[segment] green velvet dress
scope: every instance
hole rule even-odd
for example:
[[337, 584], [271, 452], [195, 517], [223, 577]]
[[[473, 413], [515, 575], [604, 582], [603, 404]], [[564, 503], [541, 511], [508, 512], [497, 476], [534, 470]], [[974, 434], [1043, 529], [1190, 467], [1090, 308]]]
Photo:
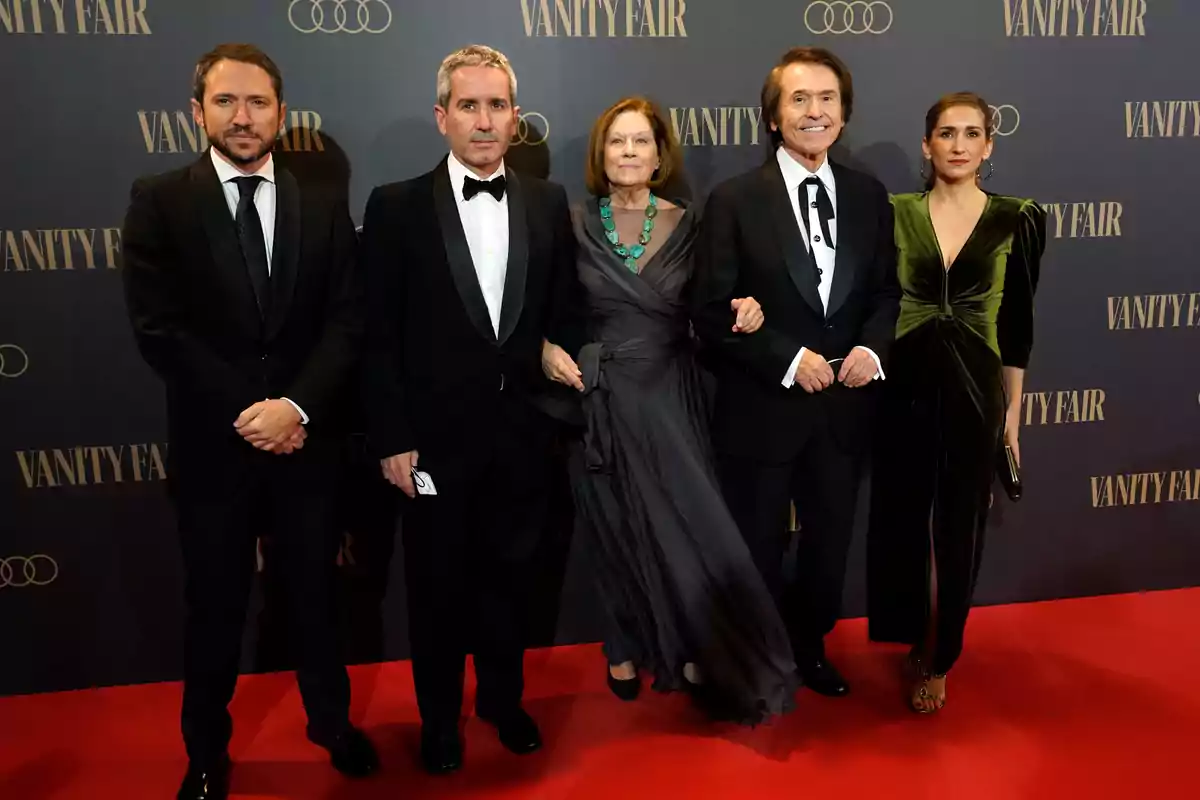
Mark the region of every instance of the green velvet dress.
[[1002, 441], [1006, 402], [1002, 366], [1026, 367], [1033, 342], [1033, 303], [1045, 239], [1046, 212], [1032, 200], [989, 194], [984, 212], [952, 265], [946, 270], [928, 209], [928, 193], [894, 195], [895, 234], [902, 299], [896, 339], [887, 368], [874, 457], [868, 548], [868, 611], [870, 636], [872, 640], [913, 644], [926, 640], [931, 612], [929, 584], [931, 568], [936, 563], [937, 599], [933, 672], [946, 673], [958, 657], [979, 568], [997, 449]]

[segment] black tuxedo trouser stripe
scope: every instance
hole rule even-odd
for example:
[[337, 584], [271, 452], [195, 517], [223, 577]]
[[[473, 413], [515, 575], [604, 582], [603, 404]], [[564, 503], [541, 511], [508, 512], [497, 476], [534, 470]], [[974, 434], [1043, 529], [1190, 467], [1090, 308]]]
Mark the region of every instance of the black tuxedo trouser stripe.
[[[841, 614], [845, 570], [852, 535], [861, 459], [843, 451], [824, 426], [817, 426], [793, 461], [776, 465], [727, 456], [717, 459], [721, 482], [728, 505], [779, 608], [798, 656], [823, 654], [822, 638], [832, 630]], [[800, 525], [795, 574], [790, 580], [784, 578], [783, 561], [788, 542], [789, 501], [794, 500]]]
[[464, 462], [421, 457], [418, 468], [431, 474], [438, 495], [417, 497], [405, 503], [402, 522], [413, 672], [420, 714], [425, 725], [449, 728], [456, 725], [462, 710], [465, 655], [473, 651], [477, 682], [476, 711], [494, 717], [519, 707], [523, 691], [523, 666], [532, 565], [546, 520], [549, 453], [534, 441], [499, 431], [490, 453]]
[[[270, 536], [268, 569], [277, 571], [300, 690], [313, 735], [324, 740], [340, 734], [348, 724], [350, 688], [347, 673], [340, 657], [334, 622], [333, 589], [339, 540], [334, 521], [334, 470], [312, 458], [251, 453], [228, 462], [244, 467], [227, 469], [224, 477], [212, 479], [211, 485], [178, 487], [175, 492], [184, 562], [186, 611], [184, 685], [182, 728], [189, 759], [207, 764], [225, 752], [233, 727], [228, 709], [236, 684], [249, 596], [254, 578], [256, 539], [260, 534]], [[310, 439], [305, 448], [321, 446]]]

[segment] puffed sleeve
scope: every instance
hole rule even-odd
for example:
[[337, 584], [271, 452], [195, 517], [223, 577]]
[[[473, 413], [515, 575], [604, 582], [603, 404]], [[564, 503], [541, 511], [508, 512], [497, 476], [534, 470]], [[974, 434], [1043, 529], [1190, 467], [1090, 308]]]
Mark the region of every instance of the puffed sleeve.
[[997, 322], [997, 333], [1003, 366], [1026, 369], [1033, 344], [1034, 324], [1034, 298], [1040, 274], [1040, 263], [1046, 240], [1046, 211], [1033, 200], [1027, 200], [1020, 210], [1018, 226], [1005, 271], [1003, 294]]

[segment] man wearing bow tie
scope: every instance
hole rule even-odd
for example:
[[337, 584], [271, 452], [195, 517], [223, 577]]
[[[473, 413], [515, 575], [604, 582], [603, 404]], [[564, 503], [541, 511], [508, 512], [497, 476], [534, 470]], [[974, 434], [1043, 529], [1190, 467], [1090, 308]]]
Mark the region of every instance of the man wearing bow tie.
[[[723, 492], [788, 625], [799, 673], [810, 689], [829, 696], [845, 696], [849, 685], [825, 657], [824, 639], [840, 615], [844, 575], [863, 458], [877, 393], [894, 335], [899, 299], [891, 207], [885, 188], [875, 178], [830, 161], [827, 154], [852, 114], [853, 90], [850, 72], [835, 55], [819, 48], [796, 48], [785, 53], [764, 82], [762, 104], [774, 153], [762, 167], [729, 180], [712, 190], [703, 218], [695, 288], [697, 332], [714, 352], [718, 386], [713, 426]], [[727, 319], [730, 300], [747, 295], [761, 299], [766, 323], [753, 335], [730, 334]], [[782, 569], [790, 502], [794, 502], [801, 527], [794, 578], [786, 579]]]
[[579, 295], [567, 199], [562, 187], [506, 169], [504, 157], [517, 124], [516, 79], [505, 55], [485, 46], [469, 46], [445, 58], [437, 75], [436, 122], [452, 151], [431, 173], [374, 189], [368, 202], [362, 231], [368, 295], [367, 380], [368, 434], [387, 480], [404, 493], [403, 532], [412, 662], [422, 726], [422, 759], [429, 772], [457, 770], [463, 757], [459, 726], [466, 652], [473, 652], [477, 684], [475, 708], [509, 750], [525, 754], [541, 747], [539, 729], [522, 708], [525, 605], [531, 564], [546, 515], [553, 423], [533, 402], [550, 387], [539, 366], [543, 337], [574, 352], [582, 345], [582, 335], [570, 329]]

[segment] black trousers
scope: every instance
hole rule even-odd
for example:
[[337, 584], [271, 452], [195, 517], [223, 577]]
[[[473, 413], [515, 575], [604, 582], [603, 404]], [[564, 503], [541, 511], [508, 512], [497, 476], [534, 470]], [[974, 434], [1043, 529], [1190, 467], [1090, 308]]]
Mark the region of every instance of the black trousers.
[[534, 581], [533, 568], [545, 525], [548, 504], [551, 426], [548, 421], [510, 425], [500, 418], [469, 453], [419, 452], [418, 470], [428, 473], [438, 493], [404, 500], [402, 522], [412, 663], [419, 710], [425, 725], [447, 729], [457, 725], [461, 712], [466, 653], [473, 652], [477, 682], [476, 711], [484, 716], [501, 716], [520, 707], [523, 690], [523, 659], [528, 640], [529, 602]]
[[182, 729], [189, 760], [205, 765], [224, 754], [231, 736], [232, 722], [227, 707], [235, 691], [248, 602], [256, 566], [256, 539], [269, 536], [271, 566], [282, 587], [293, 662], [309, 723], [309, 737], [323, 743], [347, 729], [350, 690], [334, 627], [333, 590], [339, 540], [334, 513], [340, 442], [310, 436], [302, 450], [292, 455], [263, 454], [244, 442], [231, 442], [219, 459], [210, 451], [202, 459], [186, 445], [173, 449], [172, 497], [177, 510], [185, 576], [186, 622]]
[[[786, 624], [797, 660], [823, 657], [823, 637], [831, 631], [840, 617], [847, 557], [852, 535], [862, 456], [847, 452], [830, 435], [826, 426], [818, 426], [792, 461], [781, 464], [769, 464], [723, 455], [718, 457], [718, 470], [725, 499]], [[785, 578], [783, 562], [788, 543], [789, 501], [794, 501], [800, 526], [795, 575], [790, 579]]]

